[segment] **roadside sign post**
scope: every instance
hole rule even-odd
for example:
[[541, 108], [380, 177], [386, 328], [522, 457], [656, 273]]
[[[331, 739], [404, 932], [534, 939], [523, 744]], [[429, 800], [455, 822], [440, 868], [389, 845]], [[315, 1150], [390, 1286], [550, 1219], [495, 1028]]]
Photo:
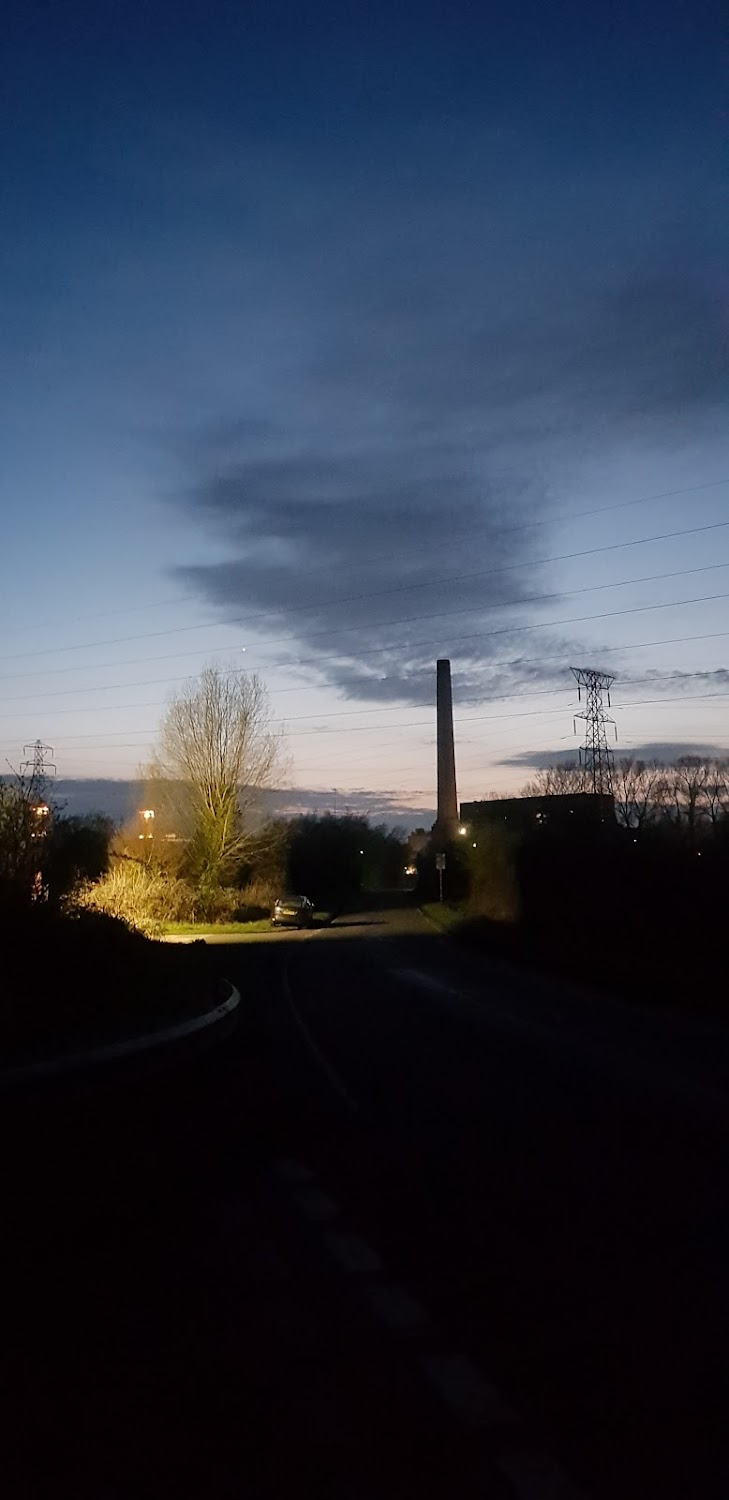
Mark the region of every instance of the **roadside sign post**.
[[435, 862], [439, 877], [439, 899], [442, 904], [443, 901], [443, 875], [446, 865], [446, 857], [444, 853], [438, 853]]

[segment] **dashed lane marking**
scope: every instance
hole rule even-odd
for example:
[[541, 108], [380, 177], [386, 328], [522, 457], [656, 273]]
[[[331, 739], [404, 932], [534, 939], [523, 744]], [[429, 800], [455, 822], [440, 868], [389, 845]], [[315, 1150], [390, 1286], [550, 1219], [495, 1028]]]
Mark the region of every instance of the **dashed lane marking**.
[[[498, 1443], [498, 1459], [492, 1454], [495, 1470], [507, 1483], [512, 1500], [589, 1500], [585, 1493], [573, 1484], [549, 1454], [528, 1445], [528, 1436], [519, 1447], [523, 1427], [518, 1416], [464, 1354], [421, 1353], [417, 1363], [432, 1388], [459, 1421]], [[432, 1321], [426, 1308], [397, 1283], [379, 1280], [365, 1289], [364, 1296], [373, 1313], [395, 1333], [404, 1334], [432, 1329]], [[339, 1213], [336, 1204], [313, 1184], [316, 1175], [305, 1165], [290, 1159], [280, 1159], [272, 1164], [272, 1171], [290, 1191], [292, 1204], [311, 1221], [325, 1223]], [[322, 1244], [346, 1272], [378, 1276], [383, 1270], [378, 1254], [356, 1234], [330, 1231], [322, 1235]]]
[[391, 1327], [398, 1330], [406, 1330], [426, 1327], [430, 1321], [427, 1310], [403, 1288], [395, 1284], [383, 1284], [372, 1289], [368, 1294], [368, 1301], [375, 1314]]
[[549, 1455], [536, 1450], [524, 1449], [502, 1454], [498, 1466], [508, 1479], [513, 1489], [516, 1500], [587, 1500], [585, 1493], [573, 1484]]
[[341, 1077], [323, 1054], [295, 1004], [284, 962], [281, 971], [282, 986], [291, 1016], [306, 1045], [339, 1101], [350, 1114], [358, 1114], [358, 1105], [349, 1092]]
[[422, 1357], [422, 1366], [429, 1380], [446, 1403], [459, 1418], [470, 1426], [479, 1428], [513, 1426], [517, 1425], [518, 1419], [512, 1409], [503, 1401], [494, 1387], [487, 1383], [469, 1359], [459, 1354], [447, 1355], [433, 1354]]
[[292, 1159], [286, 1158], [280, 1158], [273, 1162], [271, 1169], [278, 1179], [286, 1185], [292, 1185], [296, 1186], [313, 1182], [315, 1173], [304, 1165]]
[[452, 986], [447, 984], [431, 975], [411, 968], [392, 968], [388, 970], [390, 976], [405, 980], [419, 987], [441, 995], [451, 997], [461, 994], [461, 991]]
[[338, 1210], [336, 1205], [328, 1195], [314, 1187], [297, 1187], [292, 1196], [292, 1201], [305, 1217], [313, 1222], [325, 1223], [330, 1222], [338, 1217]]
[[324, 1245], [347, 1271], [357, 1273], [370, 1273], [382, 1271], [382, 1264], [378, 1255], [359, 1236], [349, 1233], [330, 1233], [324, 1236]]

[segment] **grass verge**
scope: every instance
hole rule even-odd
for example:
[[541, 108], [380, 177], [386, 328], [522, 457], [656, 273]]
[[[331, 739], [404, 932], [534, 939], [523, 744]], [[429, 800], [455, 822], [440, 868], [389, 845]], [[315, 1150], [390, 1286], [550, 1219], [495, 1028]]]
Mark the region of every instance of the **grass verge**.
[[458, 903], [440, 902], [423, 903], [421, 909], [424, 915], [436, 926], [445, 931], [452, 931], [460, 926], [465, 919], [466, 913], [464, 906]]
[[228, 935], [266, 933], [272, 930], [270, 919], [266, 918], [243, 922], [198, 923], [184, 922], [169, 922], [161, 925], [161, 935], [167, 936], [180, 935], [187, 935], [201, 937], [208, 935]]
[[[203, 938], [207, 936], [243, 936], [270, 933], [280, 929], [275, 928], [268, 917], [249, 921], [207, 923], [171, 922], [161, 924], [160, 936], [189, 936]], [[326, 926], [331, 922], [333, 913], [328, 911], [315, 911], [312, 924], [315, 928]]]

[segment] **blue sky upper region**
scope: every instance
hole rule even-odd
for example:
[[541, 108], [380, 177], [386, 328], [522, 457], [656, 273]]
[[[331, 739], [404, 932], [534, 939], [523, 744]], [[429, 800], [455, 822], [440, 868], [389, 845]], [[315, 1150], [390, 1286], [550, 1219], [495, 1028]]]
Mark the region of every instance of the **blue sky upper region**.
[[433, 807], [435, 658], [453, 660], [460, 792], [465, 799], [521, 785], [532, 766], [574, 750], [572, 663], [613, 670], [621, 749], [726, 747], [729, 697], [729, 282], [724, 55], [719, 7], [701, 2], [308, 5], [32, 3], [6, 5], [2, 25], [2, 481], [0, 754], [16, 763], [26, 740], [46, 739], [64, 777], [133, 777], [147, 754], [167, 695], [211, 659], [262, 673], [288, 738], [291, 788], [375, 797], [383, 806]]

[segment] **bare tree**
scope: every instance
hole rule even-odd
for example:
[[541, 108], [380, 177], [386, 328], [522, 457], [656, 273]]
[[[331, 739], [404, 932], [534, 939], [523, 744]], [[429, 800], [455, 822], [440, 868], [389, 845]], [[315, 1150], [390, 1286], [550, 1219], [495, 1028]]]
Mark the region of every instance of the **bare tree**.
[[524, 786], [521, 796], [571, 795], [592, 790], [591, 780], [586, 769], [573, 763], [563, 763], [555, 766], [539, 770], [533, 780]]
[[655, 762], [651, 764], [631, 758], [622, 758], [615, 766], [613, 778], [616, 818], [621, 825], [639, 832], [657, 819], [662, 804], [665, 769]]
[[[613, 784], [616, 818], [623, 827], [639, 832], [659, 823], [669, 823], [693, 837], [709, 825], [715, 828], [724, 823], [729, 824], [729, 762], [724, 760], [706, 761], [697, 756], [685, 756], [672, 765], [644, 762], [630, 757], [619, 760], [614, 767]], [[522, 796], [564, 795], [592, 790], [586, 770], [569, 762], [540, 770], [532, 781], [523, 788]]]
[[694, 835], [707, 813], [706, 789], [709, 778], [709, 766], [697, 756], [686, 756], [679, 759], [674, 766], [668, 768], [666, 777], [667, 799], [671, 817], [676, 824], [686, 828], [690, 836]]
[[705, 790], [706, 813], [713, 827], [729, 819], [729, 762], [716, 760], [708, 763]]
[[221, 884], [233, 878], [260, 836], [263, 791], [272, 785], [280, 757], [281, 737], [272, 731], [266, 690], [259, 677], [224, 670], [213, 664], [192, 681], [170, 703], [161, 726], [158, 749], [149, 773], [150, 794], [158, 800], [165, 820], [186, 841], [186, 866], [205, 884]]

